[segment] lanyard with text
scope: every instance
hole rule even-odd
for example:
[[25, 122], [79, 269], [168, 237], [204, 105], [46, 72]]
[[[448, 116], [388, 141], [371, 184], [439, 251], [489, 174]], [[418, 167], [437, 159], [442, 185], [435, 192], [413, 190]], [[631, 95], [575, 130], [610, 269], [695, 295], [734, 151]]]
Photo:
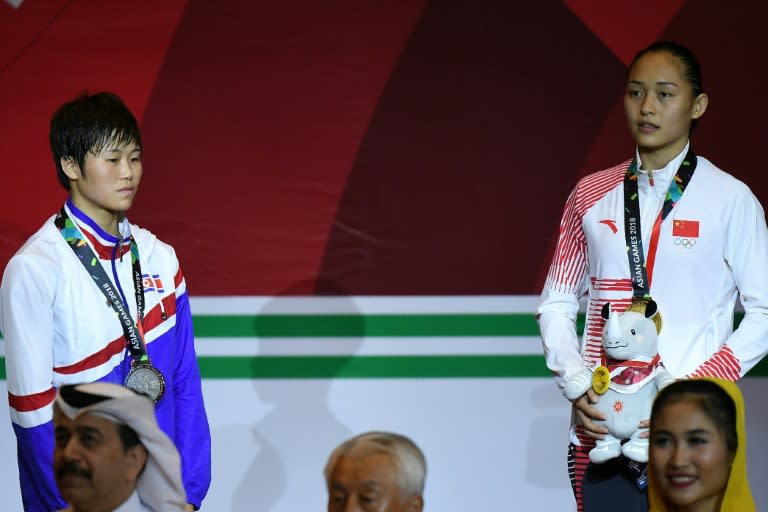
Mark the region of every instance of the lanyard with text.
[[[109, 277], [99, 262], [98, 258], [83, 238], [79, 230], [63, 208], [56, 217], [55, 224], [90, 276], [109, 302], [119, 317], [128, 347], [135, 361], [147, 363], [148, 359], [141, 330], [133, 320], [119, 296], [116, 292]], [[138, 249], [135, 243], [131, 238], [131, 254], [134, 282], [134, 289], [139, 319], [138, 325], [143, 321], [144, 298], [141, 269], [139, 261]]]
[[76, 225], [69, 217], [63, 207], [55, 219], [56, 226], [87, 272], [119, 317], [128, 349], [133, 357], [132, 369], [126, 381], [126, 386], [137, 391], [147, 394], [157, 402], [164, 392], [164, 379], [158, 370], [151, 366], [144, 339], [143, 329], [144, 307], [144, 293], [142, 275], [137, 245], [131, 236], [130, 248], [135, 295], [139, 321], [134, 322], [127, 310], [127, 305], [123, 303], [93, 250], [89, 247]]
[[654, 224], [648, 251], [648, 261], [646, 265], [642, 241], [639, 204], [637, 159], [633, 160], [626, 173], [624, 179], [625, 237], [634, 298], [649, 298], [652, 275], [661, 224], [667, 217], [675, 205], [679, 201], [695, 170], [697, 162], [695, 154], [689, 149], [669, 187], [661, 210]]

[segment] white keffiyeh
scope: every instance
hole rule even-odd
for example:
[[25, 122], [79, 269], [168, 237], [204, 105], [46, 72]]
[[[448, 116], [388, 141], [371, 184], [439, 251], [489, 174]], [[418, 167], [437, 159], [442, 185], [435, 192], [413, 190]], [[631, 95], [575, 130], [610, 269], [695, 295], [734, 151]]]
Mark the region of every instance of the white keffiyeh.
[[146, 465], [137, 482], [137, 492], [141, 502], [155, 512], [176, 512], [185, 510], [186, 494], [182, 483], [180, 458], [177, 449], [165, 433], [160, 430], [156, 420], [153, 402], [147, 397], [116, 384], [97, 382], [72, 386], [64, 386], [57, 391], [56, 403], [62, 413], [72, 420], [84, 412], [100, 416], [120, 424], [125, 424], [134, 430], [147, 451]]

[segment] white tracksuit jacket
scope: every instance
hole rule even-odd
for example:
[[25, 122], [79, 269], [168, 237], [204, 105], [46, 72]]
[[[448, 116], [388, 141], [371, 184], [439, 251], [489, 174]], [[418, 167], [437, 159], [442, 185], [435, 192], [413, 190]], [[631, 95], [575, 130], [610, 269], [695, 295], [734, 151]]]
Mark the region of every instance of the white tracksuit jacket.
[[[768, 232], [762, 207], [746, 185], [699, 156], [695, 172], [682, 197], [661, 226], [650, 292], [663, 316], [663, 326], [659, 338], [659, 351], [664, 365], [675, 376], [715, 376], [737, 381], [768, 352]], [[545, 284], [538, 313], [546, 361], [560, 388], [576, 373], [599, 362], [602, 354], [601, 333], [604, 322], [600, 315], [601, 307], [609, 301], [623, 309], [631, 302], [632, 291], [624, 230], [623, 178], [629, 165], [628, 161], [615, 167], [588, 175], [579, 181], [566, 203], [555, 253]], [[653, 225], [662, 206], [667, 189], [687, 151], [687, 147], [663, 169], [653, 172], [653, 187], [646, 172], [638, 177], [643, 245], [646, 257]], [[575, 325], [580, 298], [587, 298], [586, 326], [582, 343], [578, 341]], [[681, 235], [674, 222], [698, 221], [698, 236]], [[739, 295], [746, 314], [738, 328], [733, 332], [733, 311]]]

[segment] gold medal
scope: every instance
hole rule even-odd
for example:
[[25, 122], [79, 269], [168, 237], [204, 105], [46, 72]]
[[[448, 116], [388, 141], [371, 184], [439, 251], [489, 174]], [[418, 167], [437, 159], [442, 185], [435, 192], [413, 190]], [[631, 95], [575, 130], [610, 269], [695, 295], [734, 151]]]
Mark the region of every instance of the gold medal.
[[601, 395], [607, 392], [609, 388], [610, 382], [610, 373], [608, 369], [604, 366], [600, 366], [595, 368], [593, 372], [592, 383], [592, 388], [597, 394]]
[[[626, 309], [627, 312], [636, 312], [642, 314], [653, 321], [655, 325], [657, 333], [660, 333], [663, 325], [662, 316], [655, 301], [649, 298], [641, 298], [633, 297], [632, 302]], [[648, 310], [649, 306], [651, 309], [650, 313]]]

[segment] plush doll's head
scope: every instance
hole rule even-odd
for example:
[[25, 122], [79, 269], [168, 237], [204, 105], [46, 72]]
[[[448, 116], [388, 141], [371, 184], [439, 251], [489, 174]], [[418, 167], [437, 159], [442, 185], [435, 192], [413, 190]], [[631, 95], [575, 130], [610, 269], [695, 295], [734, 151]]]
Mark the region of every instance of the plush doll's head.
[[603, 343], [606, 354], [609, 358], [617, 360], [627, 360], [636, 358], [640, 356], [653, 357], [657, 354], [657, 340], [661, 324], [656, 304], [652, 299], [646, 302], [634, 304], [623, 313], [617, 313], [610, 309], [610, 303], [606, 303], [602, 309], [602, 315], [606, 322], [603, 332]]

